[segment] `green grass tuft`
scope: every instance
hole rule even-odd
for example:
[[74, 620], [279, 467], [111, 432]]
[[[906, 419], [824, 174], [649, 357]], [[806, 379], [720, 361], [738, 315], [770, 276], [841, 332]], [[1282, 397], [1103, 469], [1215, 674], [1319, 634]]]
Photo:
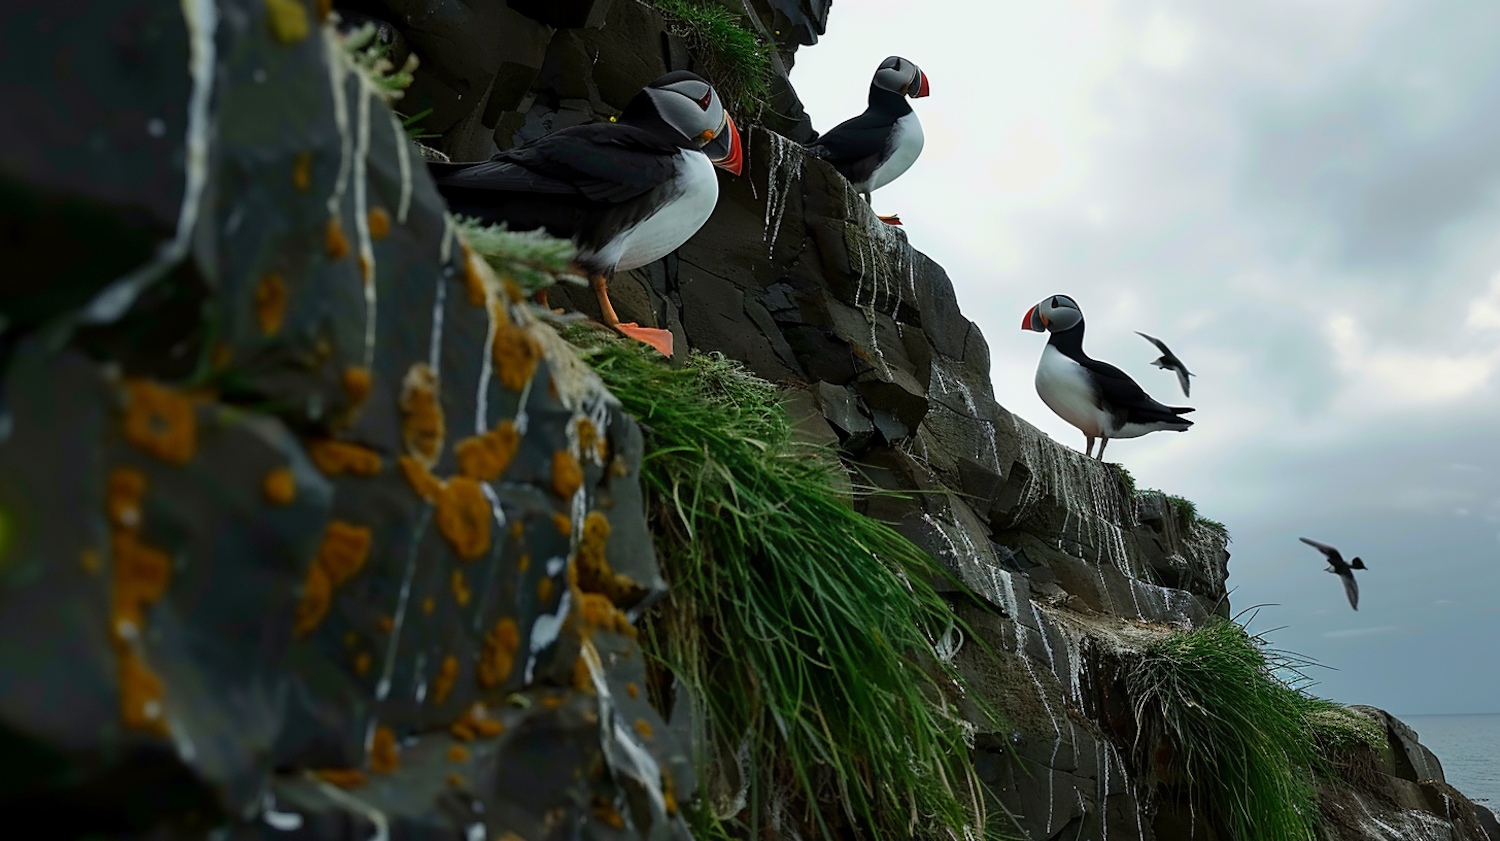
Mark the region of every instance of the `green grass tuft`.
[[[961, 685], [958, 673], [933, 658], [931, 642], [955, 616], [929, 582], [946, 574], [937, 562], [886, 525], [857, 513], [838, 489], [843, 469], [832, 450], [797, 443], [776, 388], [719, 355], [690, 354], [682, 368], [670, 367], [636, 343], [611, 341], [581, 327], [567, 334], [645, 432], [646, 450], [641, 471], [649, 515], [670, 592], [646, 622], [647, 651], [689, 690], [707, 725], [700, 737], [700, 802], [688, 809], [698, 838], [761, 837], [767, 815], [779, 814], [807, 836], [865, 838], [964, 837], [982, 823], [977, 785], [957, 709], [943, 691]], [[745, 810], [728, 805], [741, 790], [747, 797]]]
[[1319, 747], [1329, 745], [1328, 738], [1369, 742], [1377, 735], [1356, 721], [1364, 720], [1333, 702], [1312, 697], [1277, 676], [1290, 674], [1299, 686], [1311, 661], [1268, 647], [1265, 639], [1226, 619], [1196, 630], [1175, 634], [1149, 646], [1145, 653], [1127, 662], [1122, 670], [1139, 734], [1136, 743], [1139, 767], [1150, 767], [1160, 744], [1170, 745], [1173, 769], [1184, 779], [1198, 813], [1211, 816], [1237, 841], [1309, 841], [1318, 838], [1317, 777], [1326, 774], [1327, 760]]
[[354, 68], [363, 74], [385, 101], [389, 104], [401, 98], [414, 79], [413, 75], [419, 63], [416, 53], [409, 54], [404, 64], [398, 68], [389, 58], [389, 46], [375, 42], [377, 27], [374, 22], [367, 22], [341, 36], [344, 53]]
[[703, 65], [703, 74], [715, 87], [731, 112], [747, 120], [757, 117], [766, 106], [770, 93], [771, 63], [771, 47], [756, 34], [742, 25], [738, 16], [710, 0], [647, 0], [661, 11], [672, 33], [684, 39], [693, 53]]
[[577, 250], [570, 241], [552, 237], [542, 230], [519, 232], [511, 231], [504, 225], [487, 225], [474, 218], [454, 217], [453, 222], [460, 237], [503, 278], [512, 278], [527, 294], [552, 285], [557, 278], [566, 276]]

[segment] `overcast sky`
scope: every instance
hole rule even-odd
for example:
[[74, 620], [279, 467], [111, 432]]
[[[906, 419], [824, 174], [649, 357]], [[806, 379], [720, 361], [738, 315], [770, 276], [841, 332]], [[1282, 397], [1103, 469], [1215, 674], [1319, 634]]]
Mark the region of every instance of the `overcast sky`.
[[[946, 266], [964, 309], [989, 339], [997, 399], [1068, 447], [1082, 448], [1083, 436], [1040, 403], [1031, 381], [1046, 337], [1018, 329], [1025, 310], [1051, 293], [1071, 294], [1086, 312], [1089, 355], [1119, 365], [1163, 403], [1196, 406], [1192, 430], [1114, 442], [1107, 453], [1147, 486], [1186, 496], [1233, 532], [1230, 584], [1236, 609], [1270, 602], [1252, 625], [1286, 648], [1320, 660], [1318, 693], [1346, 703], [1370, 703], [1400, 714], [1500, 712], [1500, 66], [1500, 4], [1489, 0], [1233, 0], [1117, 3], [1100, 0], [836, 0], [824, 39], [799, 53], [792, 78], [820, 132], [863, 110], [870, 75], [888, 54], [915, 61], [930, 77], [932, 96], [914, 102], [927, 134], [924, 154], [904, 177], [874, 194], [878, 213], [899, 213], [914, 245]], [[1359, 612], [1350, 611], [1339, 582], [1298, 536], [1319, 539], [1365, 559]], [[1160, 337], [1198, 374], [1187, 401], [1136, 329]]]

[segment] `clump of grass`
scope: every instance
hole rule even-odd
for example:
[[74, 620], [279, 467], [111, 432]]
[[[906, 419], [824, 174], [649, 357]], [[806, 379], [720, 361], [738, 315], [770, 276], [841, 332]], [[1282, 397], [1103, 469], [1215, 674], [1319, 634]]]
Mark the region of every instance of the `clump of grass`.
[[453, 222], [460, 238], [501, 276], [512, 278], [527, 294], [552, 285], [557, 278], [582, 280], [567, 274], [577, 250], [570, 241], [550, 236], [543, 230], [519, 232], [511, 231], [504, 225], [488, 225], [472, 217], [454, 217]]
[[366, 77], [388, 105], [403, 97], [406, 89], [412, 84], [419, 60], [415, 53], [410, 54], [399, 69], [389, 58], [389, 45], [375, 42], [378, 30], [374, 22], [369, 21], [342, 34], [342, 43], [345, 54], [353, 66]]
[[1232, 539], [1227, 528], [1222, 522], [1203, 516], [1199, 513], [1194, 502], [1181, 496], [1172, 495], [1156, 489], [1135, 490], [1134, 479], [1124, 469], [1120, 468], [1135, 496], [1140, 497], [1150, 494], [1162, 496], [1185, 529], [1190, 530], [1196, 525], [1200, 525], [1212, 532], [1227, 543]]
[[958, 673], [932, 656], [931, 642], [955, 616], [929, 582], [946, 573], [937, 562], [886, 525], [857, 513], [840, 494], [837, 456], [827, 449], [797, 443], [775, 387], [719, 355], [690, 354], [682, 368], [668, 367], [634, 342], [619, 343], [577, 327], [567, 334], [644, 430], [647, 444], [640, 475], [670, 592], [647, 622], [647, 651], [688, 689], [707, 721], [700, 764], [705, 794], [690, 812], [699, 838], [760, 837], [771, 813], [811, 836], [891, 839], [935, 836], [962, 838], [983, 826], [982, 807], [959, 717], [942, 690], [960, 685]]
[[770, 96], [771, 48], [756, 34], [741, 24], [739, 17], [721, 6], [705, 0], [649, 0], [664, 16], [672, 33], [684, 39], [693, 53], [704, 66], [704, 73], [731, 111], [748, 119], [760, 115]]
[[1309, 696], [1277, 675], [1292, 675], [1301, 683], [1310, 661], [1269, 647], [1263, 638], [1226, 619], [1201, 628], [1164, 637], [1125, 664], [1122, 671], [1138, 728], [1136, 747], [1142, 767], [1148, 767], [1161, 743], [1171, 746], [1173, 767], [1185, 781], [1197, 812], [1212, 816], [1238, 841], [1311, 841], [1318, 838], [1316, 780], [1326, 766], [1316, 735], [1336, 727], [1362, 740], [1368, 734], [1341, 716], [1337, 704]]

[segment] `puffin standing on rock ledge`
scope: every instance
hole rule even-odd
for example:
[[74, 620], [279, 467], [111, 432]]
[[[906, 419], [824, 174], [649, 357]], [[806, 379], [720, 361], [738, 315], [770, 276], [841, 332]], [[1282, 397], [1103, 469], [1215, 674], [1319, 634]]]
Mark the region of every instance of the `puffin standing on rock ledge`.
[[[922, 151], [924, 138], [920, 122], [906, 99], [929, 96], [930, 87], [927, 77], [914, 63], [897, 56], [890, 56], [878, 67], [870, 86], [867, 110], [860, 115], [838, 125], [807, 147], [813, 155], [831, 163], [869, 203], [871, 192], [891, 182], [910, 168]], [[890, 224], [900, 224], [899, 217], [878, 217]]]
[[1099, 462], [1109, 439], [1138, 437], [1154, 431], [1186, 431], [1193, 423], [1179, 416], [1195, 410], [1184, 407], [1169, 407], [1154, 400], [1129, 376], [1114, 366], [1090, 358], [1083, 352], [1084, 322], [1081, 310], [1074, 300], [1065, 295], [1054, 295], [1030, 309], [1023, 318], [1022, 329], [1051, 333], [1036, 372], [1035, 387], [1042, 400], [1059, 416], [1082, 431], [1086, 437], [1086, 456], [1091, 455], [1095, 439], [1100, 439]]
[[545, 229], [551, 235], [572, 240], [577, 249], [576, 266], [589, 276], [606, 325], [672, 356], [671, 332], [620, 322], [607, 296], [607, 281], [615, 272], [642, 267], [676, 250], [701, 228], [715, 208], [719, 190], [714, 166], [740, 175], [743, 161], [739, 134], [715, 90], [702, 77], [680, 70], [657, 78], [634, 96], [617, 122], [588, 124], [562, 129], [478, 163], [429, 163], [429, 169], [452, 212], [491, 224], [506, 223], [511, 230]]

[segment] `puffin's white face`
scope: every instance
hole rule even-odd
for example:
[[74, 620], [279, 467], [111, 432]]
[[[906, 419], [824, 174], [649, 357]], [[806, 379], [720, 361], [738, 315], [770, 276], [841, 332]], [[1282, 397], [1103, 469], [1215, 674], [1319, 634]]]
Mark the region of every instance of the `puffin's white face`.
[[706, 82], [691, 79], [678, 81], [659, 87], [653, 86], [645, 89], [644, 93], [649, 97], [662, 119], [698, 147], [706, 145], [728, 128], [728, 116], [715, 90]]
[[873, 80], [876, 87], [913, 98], [923, 97], [929, 95], [929, 84], [926, 76], [914, 63], [897, 56], [891, 56], [884, 61], [877, 70]]
[[1030, 309], [1023, 318], [1022, 328], [1040, 332], [1061, 332], [1072, 328], [1082, 321], [1083, 317], [1080, 308], [1073, 299], [1065, 295], [1053, 295]]

